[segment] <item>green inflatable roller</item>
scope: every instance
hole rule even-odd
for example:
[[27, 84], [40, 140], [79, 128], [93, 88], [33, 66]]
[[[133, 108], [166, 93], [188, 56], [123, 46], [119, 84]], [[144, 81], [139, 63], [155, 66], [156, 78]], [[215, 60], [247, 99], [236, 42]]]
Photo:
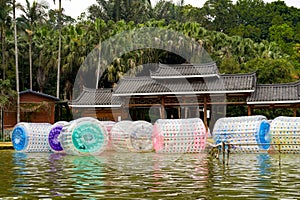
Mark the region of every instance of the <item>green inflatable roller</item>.
[[73, 155], [99, 155], [105, 150], [108, 143], [108, 134], [105, 128], [101, 123], [101, 122], [96, 119], [88, 117], [83, 117], [85, 118], [80, 118], [75, 120], [71, 122], [67, 125], [63, 127], [62, 132], [60, 138], [60, 142], [65, 153]]

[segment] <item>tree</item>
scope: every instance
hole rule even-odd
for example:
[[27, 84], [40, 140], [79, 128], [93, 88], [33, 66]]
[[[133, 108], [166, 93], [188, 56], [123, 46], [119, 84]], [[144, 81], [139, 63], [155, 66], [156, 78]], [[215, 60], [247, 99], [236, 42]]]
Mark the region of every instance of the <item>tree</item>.
[[2, 108], [6, 106], [8, 104], [9, 104], [11, 97], [12, 99], [15, 95], [15, 92], [11, 89], [11, 85], [10, 80], [6, 80], [0, 79], [0, 107]]
[[73, 84], [75, 80], [74, 74], [76, 74], [79, 68], [86, 58], [86, 52], [87, 44], [84, 38], [84, 37], [87, 33], [86, 31], [79, 26], [69, 25], [63, 29], [64, 35], [66, 36], [62, 37], [63, 41], [62, 56], [62, 67], [61, 71], [63, 72], [62, 76], [63, 80], [62, 84], [64, 84], [64, 97], [70, 99], [71, 99], [72, 95], [72, 92]]
[[156, 5], [153, 10], [153, 14], [152, 15], [155, 20], [164, 20], [168, 23], [169, 23], [173, 20], [176, 20], [180, 18], [181, 17], [177, 11], [178, 11], [177, 6], [172, 3], [173, 2], [162, 0], [160, 0]]
[[0, 79], [0, 92], [1, 90], [0, 97], [0, 102], [1, 122], [0, 127], [1, 125], [1, 130], [2, 134], [1, 137], [3, 140], [3, 133], [4, 129], [3, 125], [4, 115], [3, 115], [5, 107], [9, 107], [8, 106], [13, 98], [14, 98], [15, 94], [13, 90], [11, 89], [10, 80], [4, 80]]
[[285, 52], [291, 54], [293, 51], [293, 46], [291, 43], [294, 37], [294, 32], [292, 28], [288, 25], [285, 23], [281, 25], [274, 25], [269, 28], [270, 40], [276, 42], [284, 51]]
[[3, 81], [6, 77], [6, 57], [5, 53], [6, 49], [6, 33], [10, 26], [11, 20], [10, 14], [12, 10], [11, 1], [12, 0], [2, 0], [0, 3], [1, 10], [0, 11], [0, 30], [1, 44], [2, 62], [2, 73]]
[[[47, 26], [41, 26], [36, 29], [36, 30], [33, 38], [35, 42], [35, 48], [37, 52], [37, 55], [34, 61], [35, 65], [38, 67], [37, 70], [37, 82], [39, 89], [40, 92], [44, 92], [44, 90], [46, 82], [50, 69], [56, 68], [53, 66], [57, 66], [56, 61], [57, 55], [55, 58], [54, 53], [57, 47], [53, 45], [53, 40], [54, 42], [57, 38], [53, 30], [49, 30]], [[50, 88], [49, 87], [48, 92], [50, 92]]]
[[17, 123], [21, 122], [20, 121], [20, 104], [19, 87], [19, 76], [18, 59], [18, 49], [17, 32], [16, 14], [16, 0], [13, 0], [13, 17], [14, 31], [14, 35], [15, 53], [15, 61], [16, 79], [16, 83], [17, 101]]
[[297, 77], [297, 72], [294, 67], [292, 63], [286, 59], [281, 58], [279, 59], [273, 59], [269, 58], [265, 59], [259, 58], [258, 59], [254, 59], [248, 62], [243, 65], [244, 68], [249, 70], [250, 71], [256, 71], [258, 83], [263, 84], [285, 83], [296, 81], [298, 76]]
[[144, 22], [149, 19], [150, 19], [151, 7], [151, 1], [149, 0], [96, 0], [97, 4], [92, 5], [88, 8], [89, 16], [90, 19], [94, 20], [98, 18], [107, 21], [111, 20], [115, 22], [120, 21], [118, 20], [123, 20], [127, 22], [131, 21], [138, 22]]
[[[60, 88], [60, 76], [61, 60], [61, 40], [62, 34], [61, 36], [62, 28], [61, 21], [62, 9], [61, 0], [59, 0], [58, 18], [58, 24], [59, 36], [58, 41], [59, 39], [58, 44], [58, 51], [57, 68], [57, 82], [56, 97], [59, 98]], [[53, 0], [54, 4], [56, 1], [57, 0]]]
[[28, 36], [29, 44], [29, 58], [30, 78], [30, 88], [32, 91], [32, 45], [33, 41], [32, 40], [36, 27], [36, 25], [45, 21], [45, 17], [46, 13], [45, 10], [49, 7], [45, 4], [34, 1], [31, 5], [29, 1], [30, 0], [26, 0], [26, 4], [25, 6], [21, 6], [20, 9], [23, 13], [20, 18], [19, 18], [22, 24], [22, 28], [24, 29]]
[[203, 13], [206, 20], [205, 27], [209, 29], [210, 30], [214, 30], [222, 32], [228, 33], [228, 31], [235, 23], [236, 16], [236, 12], [233, 7], [232, 0], [210, 0], [206, 1], [202, 9], [204, 13]]

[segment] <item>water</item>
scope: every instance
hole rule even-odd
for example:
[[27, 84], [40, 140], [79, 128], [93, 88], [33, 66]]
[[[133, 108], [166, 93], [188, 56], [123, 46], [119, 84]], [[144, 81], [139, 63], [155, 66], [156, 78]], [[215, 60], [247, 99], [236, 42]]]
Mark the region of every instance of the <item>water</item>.
[[[228, 164], [223, 165], [222, 161], [210, 158], [207, 154], [178, 154], [173, 155], [149, 153], [125, 153], [107, 152], [98, 157], [90, 156], [70, 156], [58, 154], [38, 153], [20, 153], [13, 151], [0, 151], [0, 199], [22, 198], [35, 199], [58, 199], [62, 198], [95, 199], [223, 199], [300, 199], [300, 160], [297, 154], [284, 155], [252, 154], [232, 154]], [[281, 162], [279, 166], [279, 158]]]

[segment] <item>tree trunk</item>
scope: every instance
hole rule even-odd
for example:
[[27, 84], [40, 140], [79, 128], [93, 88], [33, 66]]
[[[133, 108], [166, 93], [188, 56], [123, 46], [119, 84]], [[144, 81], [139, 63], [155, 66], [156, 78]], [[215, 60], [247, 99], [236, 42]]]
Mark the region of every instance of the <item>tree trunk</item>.
[[32, 35], [29, 35], [29, 63], [30, 67], [29, 65], [30, 69], [30, 90], [32, 90]]
[[2, 46], [1, 44], [2, 48], [2, 66], [3, 74], [2, 79], [5, 80], [6, 76], [5, 78], [6, 74], [5, 76], [6, 72], [5, 67], [5, 61], [6, 63], [5, 58], [5, 38], [6, 32], [5, 34], [5, 29], [4, 25], [2, 25], [1, 30], [1, 42]]
[[59, 36], [59, 40], [58, 55], [58, 59], [57, 63], [58, 61], [57, 74], [57, 98], [59, 98], [59, 94], [60, 82], [60, 69], [61, 65], [60, 67], [61, 61], [61, 33], [62, 35], [61, 26], [61, 17], [62, 11], [61, 4], [61, 0], [59, 0], [59, 11], [58, 20]]
[[[96, 81], [96, 89], [98, 89], [99, 85], [100, 76], [101, 68], [101, 40], [99, 37], [99, 42], [98, 49], [99, 47], [98, 58], [97, 68]], [[101, 74], [102, 76], [102, 73]]]
[[19, 87], [19, 78], [18, 61], [18, 46], [17, 35], [16, 18], [15, 13], [16, 15], [16, 8], [15, 3], [16, 5], [16, 0], [13, 0], [13, 16], [14, 30], [14, 34], [15, 52], [15, 58], [16, 82], [17, 101], [17, 123], [21, 122], [20, 121], [20, 104]]

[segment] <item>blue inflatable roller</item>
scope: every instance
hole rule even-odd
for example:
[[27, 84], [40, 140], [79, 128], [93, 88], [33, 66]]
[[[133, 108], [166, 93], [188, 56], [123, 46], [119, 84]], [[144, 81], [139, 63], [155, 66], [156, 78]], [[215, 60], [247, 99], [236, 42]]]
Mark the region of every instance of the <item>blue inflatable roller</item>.
[[248, 153], [253, 153], [266, 152], [270, 147], [270, 139], [271, 141], [270, 132], [270, 124], [268, 120], [267, 120], [265, 116], [258, 115], [258, 116], [231, 117], [225, 118], [220, 118], [216, 123], [213, 129], [213, 137], [215, 144], [219, 144], [222, 142], [224, 142], [231, 145], [231, 152]]
[[13, 146], [16, 151], [25, 152], [51, 152], [51, 149], [48, 142], [48, 135], [51, 129], [51, 124], [47, 123], [31, 123], [21, 122], [16, 125], [13, 130], [11, 136]]

